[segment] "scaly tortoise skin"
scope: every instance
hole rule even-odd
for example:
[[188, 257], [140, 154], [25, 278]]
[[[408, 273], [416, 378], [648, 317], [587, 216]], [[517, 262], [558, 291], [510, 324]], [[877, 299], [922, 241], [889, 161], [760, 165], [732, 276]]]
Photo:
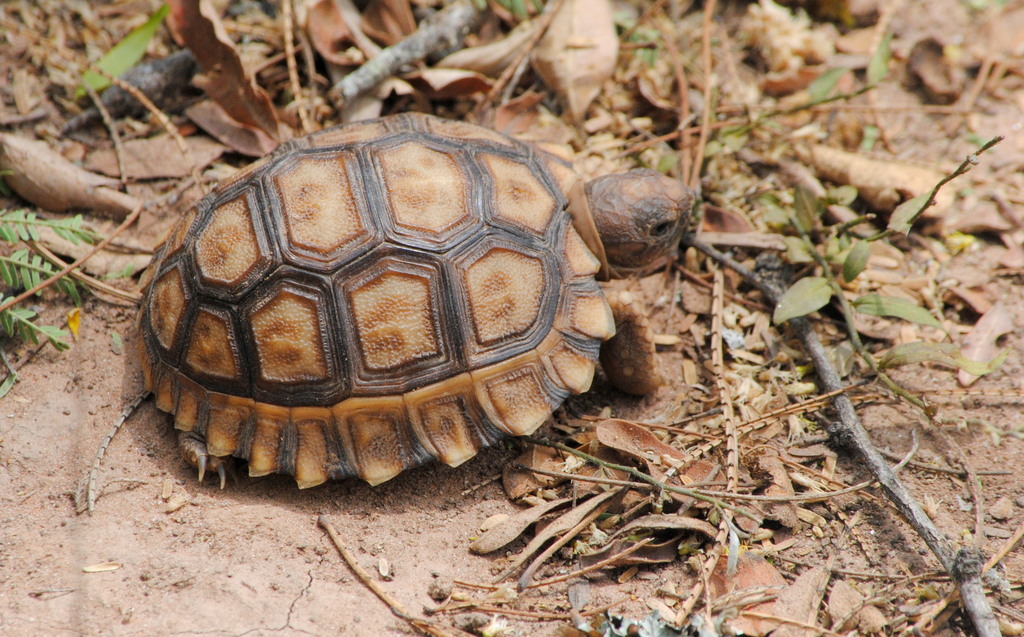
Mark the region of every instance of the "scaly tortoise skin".
[[[153, 260], [140, 319], [144, 380], [160, 409], [172, 413], [187, 457], [203, 471], [227, 455], [247, 460], [250, 475], [291, 474], [301, 488], [355, 475], [374, 485], [435, 457], [454, 467], [501, 438], [533, 433], [566, 397], [589, 389], [601, 343], [615, 334], [613, 315], [594, 276], [618, 265], [631, 271], [674, 250], [693, 196], [678, 183], [656, 174], [639, 173], [622, 184], [588, 183], [589, 207], [619, 208], [625, 192], [633, 211], [609, 210], [604, 221], [591, 216], [579, 179], [565, 160], [482, 127], [418, 114], [406, 114], [324, 130], [292, 141], [220, 186], [189, 211]], [[633, 339], [612, 352], [609, 376], [627, 390], [640, 394], [653, 388], [653, 345]], [[646, 329], [643, 314], [620, 302], [631, 327]], [[618, 235], [619, 242], [600, 244], [596, 231]]]

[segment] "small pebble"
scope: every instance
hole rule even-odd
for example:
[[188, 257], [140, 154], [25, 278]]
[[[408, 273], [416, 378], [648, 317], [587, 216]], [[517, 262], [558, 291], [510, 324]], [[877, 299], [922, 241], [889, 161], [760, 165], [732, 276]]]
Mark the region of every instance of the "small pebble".
[[481, 613], [465, 613], [453, 617], [453, 626], [458, 629], [464, 631], [479, 635], [482, 629], [489, 625], [491, 620], [488, 615]]
[[447, 599], [451, 596], [453, 588], [453, 580], [445, 576], [437, 576], [435, 580], [429, 585], [427, 592], [429, 597], [437, 602], [441, 602]]
[[1009, 498], [1004, 496], [997, 499], [997, 500], [988, 510], [989, 514], [995, 519], [1000, 521], [1009, 519], [1014, 514], [1014, 504]]

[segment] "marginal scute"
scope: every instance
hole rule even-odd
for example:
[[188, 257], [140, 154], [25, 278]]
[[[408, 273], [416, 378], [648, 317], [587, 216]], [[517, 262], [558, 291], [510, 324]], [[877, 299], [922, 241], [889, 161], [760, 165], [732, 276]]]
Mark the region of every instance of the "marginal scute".
[[282, 202], [283, 219], [290, 245], [295, 248], [311, 251], [325, 258], [332, 252], [358, 240], [366, 234], [349, 178], [348, 162], [355, 160], [349, 152], [329, 155], [304, 155], [295, 163], [273, 177], [276, 191]]
[[193, 207], [188, 212], [174, 228], [168, 238], [164, 250], [165, 258], [169, 257], [174, 254], [181, 248], [188, 233], [197, 215], [197, 209]]
[[281, 453], [281, 448], [286, 429], [290, 426], [290, 408], [259, 403], [256, 412], [256, 418], [248, 460], [248, 472], [251, 477], [263, 476], [279, 470], [279, 460]]
[[249, 319], [259, 361], [259, 376], [264, 382], [290, 384], [329, 380], [330, 372], [321, 325], [322, 298], [311, 298], [286, 288], [280, 288], [268, 302], [254, 310]]
[[567, 225], [564, 242], [565, 248], [565, 261], [572, 276], [579, 277], [595, 276], [600, 270], [601, 263], [589, 249], [583, 239], [572, 225]]
[[528, 435], [537, 429], [548, 417], [556, 406], [546, 390], [543, 380], [545, 373], [536, 352], [528, 352], [502, 362], [471, 372], [479, 402], [493, 423], [508, 434], [513, 436]]
[[578, 333], [585, 336], [605, 341], [615, 335], [615, 325], [611, 310], [602, 295], [585, 295], [581, 294], [575, 296], [572, 300], [569, 316], [569, 327], [573, 329]]
[[546, 167], [554, 180], [556, 186], [560, 192], [567, 194], [571, 192], [573, 187], [580, 178], [578, 174], [567, 162], [559, 158], [556, 153], [555, 157], [541, 155], [540, 159], [544, 162]]
[[404, 405], [401, 397], [385, 397], [381, 398], [351, 398], [335, 407], [333, 414], [348, 455], [352, 460], [360, 477], [370, 484], [375, 485], [390, 479], [405, 469], [403, 454], [406, 444], [401, 432], [407, 423]]
[[350, 290], [349, 297], [358, 335], [357, 341], [363, 365], [370, 371], [392, 371], [421, 359], [436, 356], [441, 352], [434, 328], [440, 308], [435, 306], [431, 289], [431, 279], [426, 276], [394, 270], [385, 271]]
[[209, 402], [208, 392], [192, 380], [179, 374], [176, 380], [178, 385], [178, 394], [175, 409], [175, 427], [182, 431], [193, 431], [200, 422], [201, 410]]
[[230, 288], [239, 284], [250, 274], [260, 261], [261, 253], [248, 200], [245, 193], [222, 204], [213, 211], [211, 219], [199, 234], [195, 246], [195, 255], [196, 263], [202, 277], [209, 282]]
[[535, 323], [540, 308], [539, 301], [546, 294], [544, 268], [540, 259], [504, 247], [495, 247], [486, 252], [483, 256], [466, 267], [465, 277], [466, 295], [477, 341], [485, 346], [526, 333]]
[[463, 172], [450, 154], [431, 149], [419, 143], [408, 143], [380, 152], [378, 158], [381, 165], [385, 193], [389, 202], [389, 208], [396, 224], [414, 231], [434, 233], [448, 229], [468, 217], [467, 193], [469, 187]]
[[588, 391], [592, 383], [596, 367], [596, 361], [571, 347], [558, 332], [553, 331], [551, 335], [557, 337], [557, 343], [542, 354], [546, 365], [549, 369], [549, 375], [556, 383], [575, 394], [580, 394]]
[[457, 466], [475, 455], [480, 445], [476, 431], [476, 399], [474, 393], [472, 377], [466, 373], [406, 394], [404, 399], [414, 432], [426, 450], [450, 466]]
[[206, 375], [229, 381], [240, 379], [240, 366], [237, 341], [233, 326], [223, 313], [201, 308], [196, 314], [189, 333], [189, 339], [184, 361], [195, 375]]
[[161, 347], [166, 351], [170, 351], [174, 346], [186, 307], [187, 295], [180, 269], [176, 267], [169, 270], [156, 280], [151, 289], [148, 315], [151, 328]]
[[506, 222], [537, 235], [544, 235], [556, 211], [556, 201], [534, 174], [529, 164], [518, 162], [502, 156], [489, 153], [480, 153], [478, 157], [489, 172], [492, 180], [494, 191], [493, 209], [497, 220]]
[[332, 463], [328, 452], [327, 431], [328, 423], [332, 422], [329, 409], [306, 407], [291, 409], [291, 417], [298, 439], [295, 462], [295, 478], [300, 488], [309, 488], [323, 483], [329, 478], [327, 468]]
[[205, 435], [208, 452], [213, 456], [227, 456], [232, 454], [238, 449], [243, 429], [248, 426], [253, 415], [253, 407], [254, 403], [251, 399], [227, 395], [211, 391], [209, 395], [210, 406]]
[[174, 377], [174, 372], [164, 366], [161, 366], [155, 373], [153, 391], [155, 403], [158, 409], [168, 412], [172, 411], [174, 404], [174, 394], [175, 390]]

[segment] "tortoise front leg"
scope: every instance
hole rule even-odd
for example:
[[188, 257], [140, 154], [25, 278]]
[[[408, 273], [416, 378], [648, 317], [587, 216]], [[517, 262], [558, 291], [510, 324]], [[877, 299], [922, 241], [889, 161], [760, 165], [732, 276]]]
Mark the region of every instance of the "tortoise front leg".
[[614, 387], [624, 392], [636, 395], [643, 395], [653, 392], [663, 383], [656, 360], [654, 336], [647, 314], [630, 292], [605, 289], [605, 295], [613, 314], [616, 326], [616, 334], [601, 346], [600, 361], [607, 377]]
[[179, 431], [179, 449], [185, 460], [198, 469], [198, 480], [201, 484], [208, 469], [216, 471], [219, 477], [221, 490], [225, 488], [230, 459], [209, 455], [205, 439], [200, 435], [190, 431]]

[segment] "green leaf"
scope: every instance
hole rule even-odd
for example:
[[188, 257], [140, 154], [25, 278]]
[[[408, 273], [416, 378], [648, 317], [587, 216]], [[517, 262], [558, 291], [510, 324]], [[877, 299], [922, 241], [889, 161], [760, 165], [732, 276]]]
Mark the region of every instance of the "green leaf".
[[809, 263], [815, 261], [811, 250], [801, 238], [788, 236], [783, 238], [783, 241], [787, 247], [787, 259], [792, 263]]
[[17, 374], [13, 372], [9, 372], [0, 385], [0, 399], [7, 395], [19, 378]]
[[840, 67], [829, 69], [817, 78], [808, 86], [807, 91], [810, 99], [812, 103], [819, 103], [830, 97], [839, 81], [843, 76], [849, 72], [849, 69]]
[[827, 278], [814, 276], [800, 279], [784, 293], [776, 306], [773, 317], [774, 323], [779, 324], [789, 319], [807, 315], [825, 306], [832, 297], [832, 289]]
[[[169, 11], [169, 5], [163, 4], [146, 22], [131, 32], [97, 61], [95, 66], [112, 76], [119, 76], [131, 68], [142, 58], [151, 39]], [[104, 75], [87, 70], [82, 76], [83, 82], [94, 90], [98, 91], [107, 87], [109, 82]], [[75, 94], [76, 100], [86, 93], [85, 88], [79, 88]]]
[[912, 198], [900, 204], [893, 212], [888, 223], [887, 228], [895, 232], [899, 232], [908, 235], [913, 225], [920, 213], [922, 213], [931, 197], [930, 192]]
[[896, 317], [923, 325], [943, 329], [941, 323], [924, 308], [904, 298], [883, 296], [876, 293], [872, 293], [857, 298], [852, 303], [855, 308], [862, 313], [874, 316]]
[[53, 347], [59, 351], [70, 349], [70, 344], [65, 340], [68, 335], [64, 330], [54, 326], [41, 325], [35, 327], [49, 342]]
[[843, 278], [847, 283], [852, 282], [865, 269], [870, 253], [870, 246], [869, 242], [863, 240], [859, 240], [854, 243], [843, 264]]
[[888, 73], [888, 65], [891, 55], [890, 45], [892, 37], [892, 33], [886, 33], [870, 58], [867, 68], [867, 81], [868, 85], [875, 85], [882, 81]]
[[856, 187], [849, 185], [844, 185], [828, 190], [828, 198], [837, 205], [848, 206], [854, 202], [859, 194]]
[[974, 361], [964, 357], [959, 347], [950, 343], [930, 343], [919, 341], [894, 346], [879, 359], [878, 363], [880, 368], [887, 369], [904, 365], [926, 362], [931, 362], [948, 367], [960, 369], [974, 376], [982, 376], [998, 368], [1006, 359], [1009, 352], [1005, 350], [989, 362]]
[[795, 220], [802, 231], [809, 232], [812, 230], [819, 211], [819, 202], [817, 197], [806, 187], [799, 185], [795, 188], [794, 197], [794, 206]]

